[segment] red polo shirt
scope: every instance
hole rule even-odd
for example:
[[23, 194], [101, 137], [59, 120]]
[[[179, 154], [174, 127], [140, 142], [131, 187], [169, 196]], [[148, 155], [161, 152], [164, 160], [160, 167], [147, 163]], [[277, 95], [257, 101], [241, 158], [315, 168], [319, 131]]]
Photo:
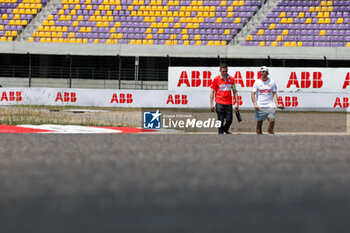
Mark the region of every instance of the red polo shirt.
[[232, 86], [235, 85], [234, 78], [230, 76], [228, 78], [224, 79], [222, 79], [220, 75], [216, 77], [215, 77], [212, 83], [211, 88], [211, 89], [215, 90], [215, 102], [220, 104], [224, 104], [227, 105], [232, 104]]

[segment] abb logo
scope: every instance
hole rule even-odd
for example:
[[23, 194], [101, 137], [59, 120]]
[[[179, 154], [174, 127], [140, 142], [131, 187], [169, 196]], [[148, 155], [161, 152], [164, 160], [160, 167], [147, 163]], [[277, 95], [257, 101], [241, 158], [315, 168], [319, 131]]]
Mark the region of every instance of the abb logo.
[[349, 106], [349, 98], [347, 97], [343, 97], [341, 102], [341, 98], [339, 97], [336, 98], [333, 108], [334, 106], [334, 108], [338, 107], [343, 108], [348, 108]]
[[123, 94], [125, 93], [119, 93], [119, 95], [116, 93], [113, 94], [113, 95], [110, 103], [114, 103], [112, 102], [124, 104], [125, 103], [133, 103], [133, 97], [131, 93], [130, 93]]
[[184, 105], [188, 104], [188, 102], [187, 95], [183, 95], [175, 94], [174, 96], [170, 94], [167, 99], [166, 105], [167, 104]]
[[[178, 79], [177, 87], [182, 87], [180, 86], [185, 85], [187, 87], [210, 87], [212, 82], [211, 75], [213, 74], [209, 71], [203, 71], [202, 73], [199, 71], [192, 71], [191, 74], [191, 81], [186, 71], [182, 71], [179, 80]], [[235, 83], [241, 85], [241, 87], [252, 87], [255, 81], [254, 77], [255, 73], [252, 71], [246, 71], [245, 73], [245, 77], [246, 83], [244, 83], [243, 77], [241, 71], [236, 71], [233, 77], [235, 81]], [[261, 79], [261, 74], [257, 71], [257, 79]]]
[[285, 107], [297, 107], [299, 105], [298, 100], [299, 99], [295, 96], [289, 97], [291, 96], [286, 96], [285, 95], [284, 100], [282, 96], [279, 96], [278, 99], [278, 104], [280, 104]]
[[75, 92], [63, 92], [63, 96], [61, 92], [58, 92], [56, 96], [55, 102], [59, 101], [64, 102], [75, 102], [77, 101], [76, 94]]
[[[242, 96], [238, 96], [239, 107], [240, 106], [242, 106], [243, 105]], [[233, 105], [236, 105], [236, 102], [234, 96], [232, 97], [233, 103]]]
[[[210, 87], [210, 86], [212, 82], [211, 76], [211, 72], [209, 71], [203, 71], [202, 76], [201, 73], [198, 71], [192, 71], [191, 74], [191, 83], [190, 83], [187, 72], [186, 71], [182, 71], [178, 82], [177, 87], [179, 87], [184, 84], [185, 85], [188, 87], [198, 87], [202, 85], [204, 87]], [[202, 78], [204, 80], [201, 80], [201, 76]]]
[[349, 87], [350, 85], [350, 72], [348, 72], [343, 85], [343, 89], [346, 89], [348, 85]]
[[19, 91], [15, 92], [2, 92], [1, 100], [0, 101], [21, 101], [22, 99], [22, 93]]
[[[301, 72], [301, 76], [300, 85], [298, 79], [296, 72], [291, 72], [288, 83], [287, 84], [287, 88], [289, 88], [292, 86], [290, 85], [295, 85], [296, 88], [309, 88], [311, 87], [311, 83], [310, 76], [311, 76], [310, 72]], [[313, 72], [312, 88], [320, 88], [323, 86], [323, 82], [321, 78], [322, 77], [322, 73], [320, 72]]]

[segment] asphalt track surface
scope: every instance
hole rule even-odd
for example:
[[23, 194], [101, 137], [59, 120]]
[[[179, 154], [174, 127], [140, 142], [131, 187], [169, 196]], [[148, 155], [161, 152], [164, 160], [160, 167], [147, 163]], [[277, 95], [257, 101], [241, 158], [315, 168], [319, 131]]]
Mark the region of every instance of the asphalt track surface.
[[124, 134], [120, 135], [52, 134], [47, 135], [33, 134], [2, 134], [0, 144], [0, 233], [31, 233], [80, 232], [84, 233], [125, 232], [180, 232], [203, 233], [210, 232], [299, 233], [350, 232], [350, 136], [260, 135], [158, 135]]

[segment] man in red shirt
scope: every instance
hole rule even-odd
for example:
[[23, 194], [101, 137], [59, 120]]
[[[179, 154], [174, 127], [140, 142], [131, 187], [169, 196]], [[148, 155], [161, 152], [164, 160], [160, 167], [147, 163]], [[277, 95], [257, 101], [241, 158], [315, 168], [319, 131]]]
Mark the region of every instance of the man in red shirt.
[[[238, 96], [235, 85], [234, 78], [228, 75], [228, 68], [226, 64], [220, 64], [220, 75], [214, 78], [211, 86], [210, 101], [210, 107], [212, 112], [216, 109], [218, 120], [221, 121], [221, 126], [218, 130], [218, 134], [230, 134], [229, 129], [232, 122], [233, 113], [232, 108], [232, 92], [233, 92], [236, 104], [235, 108], [238, 110], [239, 108]], [[216, 104], [214, 108], [214, 95], [215, 97], [215, 102]]]

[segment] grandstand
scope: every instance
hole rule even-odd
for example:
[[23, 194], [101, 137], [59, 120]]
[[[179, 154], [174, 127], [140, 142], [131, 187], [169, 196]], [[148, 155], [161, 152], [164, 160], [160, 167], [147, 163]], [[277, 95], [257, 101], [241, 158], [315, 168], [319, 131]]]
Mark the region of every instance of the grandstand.
[[[166, 72], [168, 65], [191, 65], [195, 66], [216, 65], [221, 61], [226, 61], [231, 65], [258, 65], [289, 66], [326, 66], [348, 66], [350, 58], [350, 0], [212, 0], [208, 1], [198, 0], [0, 0], [1, 6], [0, 29], [0, 52], [7, 55], [2, 57], [1, 69], [9, 69], [6, 76], [15, 77], [12, 73], [18, 73], [18, 66], [29, 68], [33, 62], [41, 69], [39, 77], [50, 76], [49, 66], [65, 67], [64, 78], [69, 72], [72, 77], [77, 77], [83, 73], [89, 76], [91, 72], [79, 72], [74, 69], [78, 66], [89, 67], [96, 65], [109, 69], [108, 74], [98, 74], [100, 78], [114, 77], [122, 75], [125, 79], [132, 79], [135, 68], [135, 57], [141, 57], [139, 67]], [[145, 70], [145, 80], [166, 80], [166, 75], [155, 79]], [[129, 78], [125, 73], [132, 73]], [[80, 60], [79, 56], [87, 56]]]

